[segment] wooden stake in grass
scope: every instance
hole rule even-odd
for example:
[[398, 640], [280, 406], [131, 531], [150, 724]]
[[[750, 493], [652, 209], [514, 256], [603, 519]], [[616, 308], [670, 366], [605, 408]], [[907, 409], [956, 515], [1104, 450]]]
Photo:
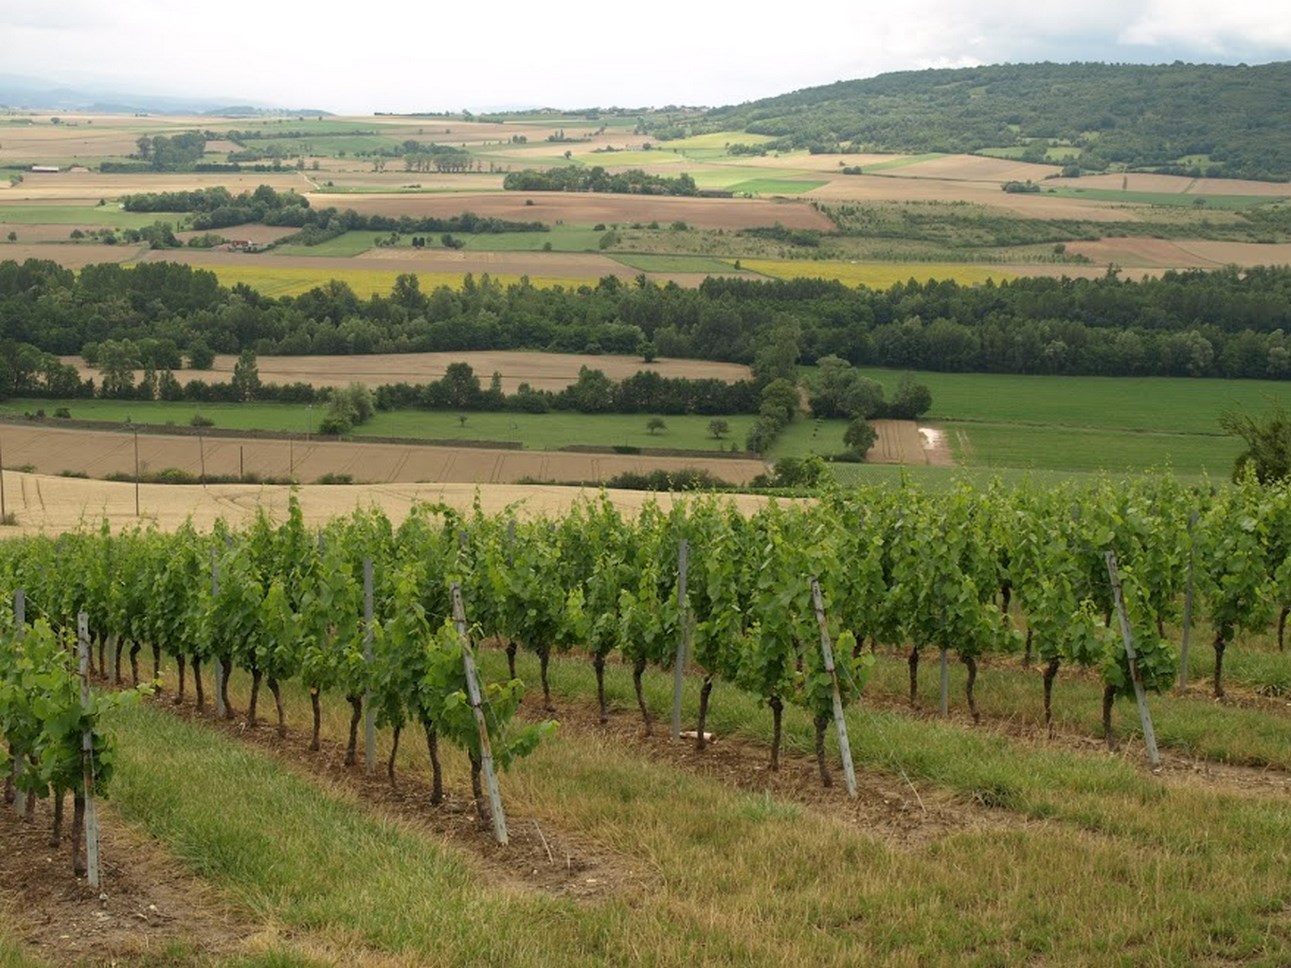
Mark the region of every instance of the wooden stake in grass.
[[[832, 680], [833, 713], [849, 796], [853, 798], [857, 797], [857, 783], [838, 680], [822, 597], [818, 581], [813, 576], [811, 583], [813, 603], [821, 634], [821, 647], [825, 668]], [[823, 757], [823, 734], [818, 732], [818, 755], [821, 764], [822, 778], [827, 780]]]
[[[1144, 686], [1139, 668], [1131, 629], [1123, 598], [1115, 552], [1109, 549], [1104, 553], [1112, 587], [1114, 602], [1126, 651], [1144, 736], [1151, 764], [1154, 768], [1160, 766], [1160, 760], [1149, 710], [1147, 705]], [[1109, 711], [1105, 700], [1104, 719], [1107, 727]]]
[[[216, 697], [216, 713], [218, 717], [224, 718], [229, 714], [225, 699], [226, 693], [225, 683], [226, 673], [222, 659], [217, 653], [214, 658], [215, 663]], [[211, 590], [213, 600], [218, 597], [219, 580], [218, 573], [218, 564], [216, 551], [213, 547], [210, 552], [211, 564]], [[198, 679], [197, 691], [198, 695], [198, 709], [203, 707], [200, 679]], [[195, 664], [195, 677], [200, 675], [200, 668]]]
[[[86, 873], [89, 886], [98, 889], [101, 885], [99, 854], [99, 833], [94, 799], [95, 781], [93, 765], [93, 730], [85, 729], [82, 735], [83, 792], [74, 801], [74, 813], [79, 805], [84, 819], [86, 857]], [[88, 614], [82, 611], [77, 617], [79, 661], [79, 671], [81, 683], [81, 703], [84, 710], [88, 711], [90, 705], [89, 656], [89, 645]], [[73, 837], [74, 868], [79, 862], [78, 838]]]
[[[12, 756], [12, 746], [10, 750], [11, 768], [5, 784], [5, 801], [14, 803], [18, 815], [24, 815], [26, 810], [26, 795], [23, 791], [19, 782], [25, 766], [24, 758], [20, 756]], [[17, 589], [14, 596], [15, 639], [22, 639], [25, 623], [25, 590]]]
[[508, 835], [496, 772], [494, 766], [489, 735], [482, 705], [482, 698], [459, 585], [455, 581], [451, 586], [454, 620], [461, 643], [468, 692], [477, 725], [480, 744], [480, 756], [478, 761], [472, 756], [472, 780], [478, 803], [479, 772], [482, 768], [488, 791], [495, 839], [501, 845], [508, 844]]
[[[678, 609], [680, 632], [674, 666], [674, 691], [672, 711], [672, 740], [680, 740], [682, 695], [686, 657], [689, 645], [688, 638], [687, 591], [688, 549], [688, 540], [681, 539], [679, 547], [678, 570]], [[702, 737], [703, 724], [699, 728]]]
[[[364, 664], [370, 671], [373, 661], [373, 643], [374, 639], [373, 620], [374, 609], [373, 596], [373, 562], [370, 557], [364, 559], [363, 566], [364, 594]], [[365, 689], [363, 700], [364, 710], [365, 772], [370, 776], [375, 770], [375, 722], [370, 689]]]
[[1195, 584], [1195, 558], [1196, 546], [1195, 527], [1199, 517], [1199, 511], [1193, 510], [1190, 516], [1188, 525], [1189, 545], [1189, 554], [1184, 607], [1182, 640], [1180, 658], [1178, 686], [1181, 691], [1187, 687], [1189, 653]]

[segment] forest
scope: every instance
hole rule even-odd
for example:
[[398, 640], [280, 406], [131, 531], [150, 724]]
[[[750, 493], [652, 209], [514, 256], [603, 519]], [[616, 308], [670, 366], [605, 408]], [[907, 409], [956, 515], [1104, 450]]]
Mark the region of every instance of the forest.
[[800, 90], [776, 97], [713, 109], [689, 125], [691, 132], [740, 130], [776, 138], [767, 150], [808, 148], [814, 151], [978, 152], [990, 148], [1024, 148], [1023, 160], [1045, 161], [1049, 146], [1069, 146], [1077, 169], [1094, 172], [1112, 168], [1149, 169], [1171, 173], [1281, 181], [1291, 177], [1291, 134], [1281, 122], [1291, 108], [1291, 62], [1253, 66], [1048, 63], [897, 72]]
[[213, 273], [182, 264], [90, 265], [78, 274], [47, 261], [0, 262], [0, 394], [43, 392], [43, 379], [59, 379], [56, 367], [46, 377], [17, 374], [14, 363], [33, 354], [79, 354], [107, 340], [131, 340], [148, 354], [139, 364], [165, 369], [181, 355], [252, 350], [258, 354], [345, 354], [502, 349], [628, 354], [750, 363], [786, 323], [792, 327], [801, 364], [834, 355], [854, 365], [961, 372], [1219, 377], [1279, 379], [1291, 376], [1291, 268], [1174, 272], [1136, 283], [1110, 274], [1098, 279], [1027, 278], [975, 287], [948, 282], [908, 282], [880, 291], [819, 280], [759, 281], [711, 278], [695, 289], [605, 277], [596, 286], [547, 289], [466, 276], [460, 290], [443, 286], [424, 293], [415, 274], [401, 275], [390, 295], [362, 299], [337, 280], [295, 297], [268, 298], [245, 286], [222, 287]]

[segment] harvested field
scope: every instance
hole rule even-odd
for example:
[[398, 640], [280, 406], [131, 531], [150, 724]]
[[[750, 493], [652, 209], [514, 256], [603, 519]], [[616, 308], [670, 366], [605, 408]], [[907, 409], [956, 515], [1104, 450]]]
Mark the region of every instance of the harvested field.
[[[143, 474], [176, 468], [198, 476], [204, 462], [208, 475], [236, 476], [243, 472], [265, 478], [289, 478], [311, 483], [327, 475], [349, 475], [356, 483], [450, 482], [459, 483], [512, 483], [522, 480], [557, 481], [603, 481], [625, 472], [674, 471], [697, 467], [731, 483], [744, 484], [766, 469], [760, 460], [663, 457], [375, 443], [276, 439], [139, 434], [138, 441], [139, 468]], [[4, 428], [5, 460], [11, 466], [32, 467], [40, 474], [83, 473], [95, 478], [134, 473], [134, 435], [126, 433], [10, 425]], [[9, 495], [9, 510], [39, 503], [39, 495], [25, 495], [21, 502]]]
[[891, 173], [856, 176], [839, 176], [804, 196], [808, 199], [830, 202], [846, 201], [898, 203], [924, 201], [954, 202], [962, 201], [995, 208], [1016, 216], [1039, 219], [1078, 219], [1107, 222], [1130, 222], [1142, 220], [1142, 206], [1123, 206], [1096, 200], [1046, 194], [1004, 193], [997, 182], [904, 177], [907, 168], [903, 167]]
[[[359, 507], [380, 506], [397, 525], [417, 502], [443, 503], [468, 512], [478, 497], [484, 514], [494, 514], [515, 506], [523, 517], [561, 513], [579, 499], [602, 493], [582, 488], [551, 485], [522, 485], [447, 483], [352, 486], [303, 485], [294, 489], [308, 524], [319, 525]], [[115, 529], [135, 526], [134, 484], [82, 480], [6, 472], [10, 509], [16, 511], [20, 527], [3, 529], [5, 535], [41, 531], [54, 533], [94, 526], [106, 518]], [[140, 503], [144, 520], [166, 530], [173, 530], [189, 519], [201, 529], [209, 529], [217, 519], [248, 525], [262, 507], [277, 520], [283, 520], [293, 489], [283, 485], [219, 485], [201, 486], [140, 485]], [[666, 508], [686, 496], [606, 489], [607, 498], [624, 513], [633, 513], [653, 499]], [[728, 498], [743, 510], [754, 510], [766, 502], [762, 497], [735, 494]]]
[[216, 234], [228, 239], [244, 240], [263, 245], [275, 242], [298, 231], [296, 228], [272, 226], [257, 224], [243, 224], [209, 231], [193, 231], [177, 232], [176, 237], [184, 242], [196, 236], [208, 234]]
[[1083, 255], [1100, 264], [1112, 263], [1129, 268], [1191, 269], [1213, 269], [1228, 265], [1235, 265], [1244, 267], [1291, 264], [1291, 244], [1270, 244], [1193, 240], [1164, 240], [1152, 238], [1126, 237], [1102, 239], [1096, 242], [1073, 242], [1066, 245], [1069, 253]]
[[1129, 173], [1125, 174], [1084, 175], [1077, 179], [1065, 179], [1058, 183], [1064, 187], [1075, 188], [1170, 194], [1181, 193], [1200, 195], [1236, 195], [1241, 196], [1266, 195], [1271, 198], [1291, 196], [1291, 184], [1284, 182], [1268, 182], [1232, 179], [1193, 178], [1182, 176], [1146, 173]]
[[24, 181], [6, 192], [6, 201], [15, 202], [22, 199], [34, 201], [57, 200], [60, 204], [97, 203], [100, 198], [118, 198], [124, 194], [188, 190], [224, 186], [234, 194], [253, 191], [261, 184], [267, 184], [278, 190], [309, 191], [310, 184], [298, 173], [247, 172], [235, 173], [173, 173], [105, 174], [93, 172], [79, 174], [63, 173], [26, 177]]
[[588, 253], [526, 252], [499, 252], [381, 247], [370, 249], [354, 258], [354, 265], [372, 269], [378, 266], [395, 271], [422, 271], [434, 273], [479, 274], [486, 272], [492, 276], [533, 274], [550, 277], [591, 278], [614, 275], [630, 278], [637, 275], [610, 257]]
[[[365, 214], [449, 217], [469, 210], [478, 215], [521, 221], [618, 224], [656, 221], [663, 225], [679, 220], [699, 228], [740, 228], [781, 224], [789, 228], [830, 230], [832, 223], [808, 204], [795, 201], [782, 202], [748, 199], [709, 199], [555, 192], [498, 192], [485, 194], [437, 195], [347, 195], [344, 206]], [[333, 195], [310, 194], [311, 204], [320, 207], [338, 203]]]
[[[318, 201], [313, 203], [315, 207], [351, 207], [346, 199], [353, 193], [396, 193], [417, 186], [420, 191], [443, 193], [464, 192], [471, 193], [501, 191], [501, 176], [496, 174], [416, 172], [401, 171], [385, 172], [342, 170], [328, 173], [325, 179], [320, 179], [319, 173], [310, 173], [309, 178], [313, 188], [326, 202]], [[323, 181], [332, 183], [324, 186]]]
[[954, 460], [943, 432], [933, 427], [922, 427], [912, 420], [894, 420], [881, 419], [870, 421], [878, 436], [866, 459], [869, 464], [921, 464], [946, 467], [954, 466]]
[[[846, 166], [865, 166], [898, 160], [906, 156], [901, 155], [872, 153], [860, 154], [831, 155], [827, 154], [813, 155], [806, 152], [794, 152], [777, 156], [741, 157], [722, 162], [730, 167], [747, 167], [757, 169], [757, 176], [767, 176], [766, 169], [791, 173], [799, 171], [807, 171], [837, 174], [840, 168]], [[842, 176], [850, 178], [856, 176]]]
[[[450, 363], [467, 362], [485, 384], [493, 372], [501, 372], [504, 392], [513, 393], [523, 381], [538, 389], [558, 391], [576, 382], [582, 365], [602, 370], [612, 379], [621, 380], [647, 368], [667, 377], [714, 378], [732, 382], [751, 377], [749, 368], [743, 365], [695, 360], [663, 359], [647, 365], [635, 356], [563, 354], [517, 351], [465, 351], [459, 352], [323, 356], [265, 356], [258, 359], [257, 366], [261, 381], [277, 383], [307, 382], [317, 386], [344, 386], [357, 381], [373, 387], [386, 383], [427, 383], [441, 378]], [[201, 374], [203, 380], [229, 380], [238, 357], [217, 354], [212, 369]], [[83, 378], [98, 378], [98, 371], [86, 365], [79, 356], [67, 356], [61, 360], [77, 367]]]
[[[112, 262], [117, 263], [133, 260], [145, 251], [143, 247], [135, 245], [114, 245], [79, 243], [60, 244], [51, 242], [30, 244], [25, 244], [23, 240], [27, 237], [30, 226], [14, 227], [18, 233], [19, 243], [0, 243], [0, 260], [12, 260], [20, 262], [29, 259], [50, 260], [66, 267], [76, 269], [91, 264]], [[62, 225], [59, 230], [66, 229], [63, 233], [64, 239], [69, 229]], [[6, 227], [4, 234], [11, 230]]]
[[901, 166], [892, 177], [911, 178], [924, 178], [940, 180], [990, 182], [997, 186], [1007, 181], [1024, 181], [1028, 179], [1038, 182], [1060, 171], [1060, 166], [1036, 164], [1014, 160], [972, 155], [949, 155]]

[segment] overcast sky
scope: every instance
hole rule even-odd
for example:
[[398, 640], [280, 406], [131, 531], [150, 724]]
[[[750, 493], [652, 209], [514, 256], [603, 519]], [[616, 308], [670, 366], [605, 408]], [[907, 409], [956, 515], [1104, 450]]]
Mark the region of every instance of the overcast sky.
[[548, 6], [502, 0], [481, 3], [392, 0], [338, 4], [237, 0], [195, 5], [177, 0], [68, 0], [25, 4], [0, 0], [0, 72], [68, 83], [92, 82], [126, 92], [177, 94], [351, 113], [530, 107], [713, 105], [736, 103], [806, 87], [896, 70], [1008, 62], [1065, 61], [1262, 63], [1291, 58], [1291, 19], [1283, 0], [1088, 0], [1077, 4], [1020, 0], [882, 0], [821, 0], [807, 5], [741, 3], [689, 0], [620, 3], [568, 0]]

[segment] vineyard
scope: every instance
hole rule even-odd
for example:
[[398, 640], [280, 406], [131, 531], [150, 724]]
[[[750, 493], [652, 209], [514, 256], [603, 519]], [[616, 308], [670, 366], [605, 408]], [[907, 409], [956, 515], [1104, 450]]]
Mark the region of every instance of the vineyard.
[[[625, 517], [603, 497], [585, 500], [560, 517], [531, 519], [421, 504], [397, 528], [379, 510], [359, 510], [316, 531], [306, 527], [295, 500], [281, 523], [262, 515], [246, 529], [91, 531], [0, 542], [0, 727], [10, 754], [3, 763], [7, 800], [54, 798], [53, 844], [61, 838], [63, 799], [74, 796], [72, 859], [77, 874], [85, 871], [79, 834], [86, 793], [110, 791], [113, 751], [101, 723], [114, 708], [164, 685], [166, 704], [195, 699], [196, 710], [256, 726], [273, 700], [272, 725], [305, 731], [318, 751], [325, 706], [348, 709], [347, 766], [364, 758], [363, 725], [387, 735], [389, 782], [394, 783], [400, 739], [416, 732], [430, 764], [430, 809], [444, 802], [440, 742], [459, 750], [470, 763], [471, 797], [481, 826], [499, 821], [500, 803], [485, 796], [483, 777], [533, 753], [557, 728], [559, 694], [548, 681], [552, 660], [582, 657], [592, 667], [599, 721], [608, 721], [607, 670], [630, 674], [642, 735], [667, 731], [647, 700], [649, 677], [698, 682], [697, 718], [684, 724], [699, 756], [710, 741], [710, 712], [725, 701], [757, 702], [771, 721], [765, 768], [782, 766], [782, 721], [791, 706], [812, 723], [817, 782], [830, 787], [838, 753], [829, 728], [860, 697], [879, 657], [903, 656], [913, 705], [925, 663], [939, 663], [941, 715], [954, 708], [979, 721], [979, 667], [1032, 666], [1041, 671], [1032, 699], [1052, 728], [1064, 668], [1100, 685], [1105, 742], [1116, 746], [1115, 700], [1181, 684], [1189, 666], [1171, 629], [1192, 630], [1214, 652], [1212, 694], [1224, 696], [1224, 656], [1243, 635], [1269, 634], [1281, 650], [1291, 596], [1291, 489], [1244, 482], [1215, 491], [1157, 476], [1122, 485], [1104, 481], [1053, 488], [958, 488], [939, 494], [910, 487], [829, 493], [814, 503], [774, 502], [751, 515], [714, 496]], [[287, 723], [283, 691], [287, 685], [308, 695], [313, 722]], [[88, 675], [115, 687], [84, 694], [75, 667], [79, 637]], [[499, 654], [482, 665], [494, 678], [472, 691], [476, 645]], [[538, 670], [529, 701], [516, 666], [521, 655]], [[228, 691], [234, 673], [250, 685], [237, 711]], [[962, 701], [949, 694], [951, 662], [964, 670]]]

